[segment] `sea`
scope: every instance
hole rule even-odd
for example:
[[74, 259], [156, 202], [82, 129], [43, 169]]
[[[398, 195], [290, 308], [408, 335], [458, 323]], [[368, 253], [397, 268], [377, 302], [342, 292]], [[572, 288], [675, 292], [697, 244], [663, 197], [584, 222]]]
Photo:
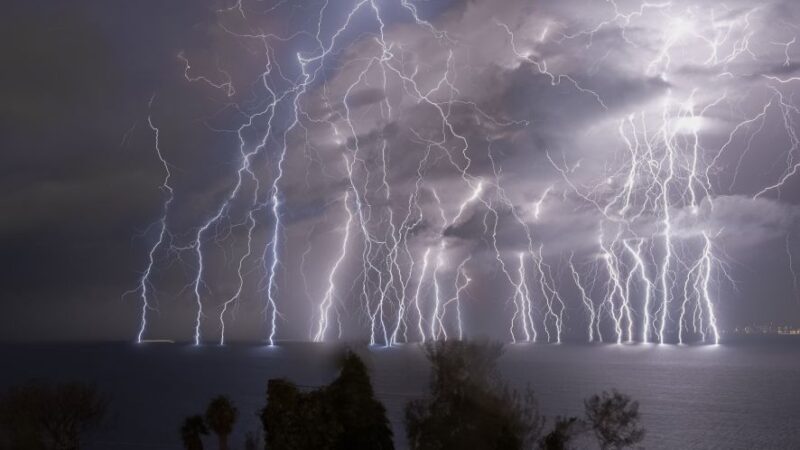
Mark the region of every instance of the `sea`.
[[[800, 339], [751, 339], [716, 345], [683, 346], [648, 344], [525, 344], [507, 345], [499, 363], [500, 374], [512, 388], [534, 388], [542, 414], [548, 417], [582, 415], [584, 399], [603, 390], [617, 389], [639, 402], [641, 421], [647, 432], [641, 447], [651, 449], [800, 449]], [[202, 412], [209, 399], [221, 393], [233, 399], [240, 417], [232, 437], [232, 449], [242, 449], [246, 432], [259, 436], [261, 427], [257, 414], [265, 406], [267, 381], [272, 378], [285, 378], [308, 390], [330, 382], [336, 374], [334, 346], [287, 342], [273, 347], [257, 344], [232, 344], [222, 347], [172, 343], [114, 343], [0, 344], [0, 390], [28, 381], [82, 381], [96, 384], [110, 399], [109, 411], [103, 424], [85, 439], [82, 449], [181, 449], [179, 429], [184, 417]], [[431, 369], [419, 345], [406, 345], [393, 348], [354, 346], [369, 366], [376, 395], [385, 404], [394, 432], [396, 449], [407, 448], [402, 413], [407, 402], [425, 395]], [[579, 443], [580, 448], [592, 448], [592, 441], [584, 437]], [[217, 448], [211, 438], [205, 448]]]

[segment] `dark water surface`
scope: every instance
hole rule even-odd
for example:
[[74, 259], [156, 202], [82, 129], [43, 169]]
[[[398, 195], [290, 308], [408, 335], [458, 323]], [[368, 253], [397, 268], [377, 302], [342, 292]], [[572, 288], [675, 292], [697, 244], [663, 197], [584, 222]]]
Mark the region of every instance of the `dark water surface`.
[[[643, 447], [651, 449], [800, 449], [800, 342], [791, 340], [698, 347], [643, 345], [509, 345], [500, 362], [502, 374], [515, 387], [529, 383], [536, 391], [544, 415], [580, 415], [583, 398], [605, 389], [616, 388], [639, 400], [647, 433]], [[178, 429], [184, 416], [201, 412], [211, 396], [221, 393], [231, 396], [241, 412], [233, 447], [240, 449], [245, 431], [261, 429], [255, 414], [264, 404], [267, 379], [282, 376], [304, 386], [316, 386], [329, 382], [336, 372], [330, 363], [332, 348], [302, 344], [286, 344], [276, 348], [245, 345], [195, 347], [182, 344], [158, 344], [135, 345], [121, 344], [0, 344], [0, 389], [31, 379], [95, 381], [111, 398], [111, 417], [103, 429], [93, 435], [88, 449], [180, 449]], [[363, 351], [372, 372], [374, 388], [387, 408], [394, 427], [398, 448], [405, 448], [402, 412], [404, 403], [425, 393], [429, 367], [418, 347], [378, 348]]]

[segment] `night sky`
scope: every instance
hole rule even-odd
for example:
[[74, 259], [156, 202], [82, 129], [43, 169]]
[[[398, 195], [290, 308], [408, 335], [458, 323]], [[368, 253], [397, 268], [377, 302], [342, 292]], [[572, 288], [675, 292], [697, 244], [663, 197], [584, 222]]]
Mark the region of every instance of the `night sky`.
[[223, 318], [229, 340], [372, 338], [378, 344], [459, 336], [475, 336], [538, 341], [597, 338], [642, 341], [713, 341], [713, 333], [753, 323], [800, 325], [800, 251], [800, 103], [800, 5], [793, 0], [708, 2], [679, 0], [647, 4], [636, 1], [267, 1], [104, 1], [20, 2], [5, 7], [0, 22], [3, 69], [0, 84], [0, 300], [0, 340], [153, 339], [219, 343]]

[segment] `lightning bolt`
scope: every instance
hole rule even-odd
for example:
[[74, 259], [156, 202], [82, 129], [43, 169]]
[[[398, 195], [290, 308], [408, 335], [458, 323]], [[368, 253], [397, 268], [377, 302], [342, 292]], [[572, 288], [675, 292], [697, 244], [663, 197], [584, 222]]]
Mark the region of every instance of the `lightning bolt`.
[[[157, 156], [164, 168], [162, 213], [137, 290], [141, 300], [139, 343], [147, 332], [148, 312], [155, 310], [152, 281], [159, 253], [168, 245], [174, 254], [190, 253], [196, 263], [189, 287], [195, 303], [194, 343], [202, 343], [206, 311], [217, 311], [221, 345], [246, 292], [252, 264], [257, 260], [268, 344], [275, 346], [284, 295], [283, 276], [291, 271], [285, 265], [295, 190], [294, 153], [304, 151], [306, 189], [343, 190], [342, 248], [328, 262], [323, 296], [312, 305], [309, 338], [319, 343], [344, 326], [341, 311], [351, 312], [368, 332], [370, 344], [391, 345], [469, 335], [462, 300], [476, 274], [467, 266], [477, 252], [486, 252], [503, 284], [511, 341], [537, 342], [543, 330], [547, 342], [562, 343], [570, 319], [562, 283], [574, 284], [588, 321], [587, 340], [603, 342], [603, 329], [611, 329], [614, 342], [720, 342], [716, 308], [722, 283], [732, 283], [720, 245], [721, 232], [710, 228], [717, 198], [746, 184], [738, 174], [772, 120], [784, 129], [788, 144], [775, 172], [781, 172], [748, 197], [781, 197], [800, 171], [800, 140], [794, 94], [797, 78], [790, 73], [796, 36], [779, 37], [769, 42], [781, 68], [768, 73], [747, 73], [745, 62], [763, 61], [756, 22], [766, 15], [764, 6], [735, 12], [717, 4], [686, 8], [677, 2], [640, 2], [628, 11], [613, 0], [601, 2], [602, 16], [589, 25], [567, 24], [548, 16], [530, 33], [495, 18], [488, 27], [515, 71], [576, 92], [607, 118], [617, 136], [598, 178], [585, 182], [587, 158], [557, 161], [548, 149], [545, 158], [561, 178], [537, 193], [513, 191], [491, 148], [497, 137], [527, 127], [530, 121], [504, 118], [461, 91], [465, 57], [471, 50], [460, 37], [424, 18], [417, 2], [358, 0], [344, 4], [321, 1], [306, 28], [283, 35], [263, 32], [257, 14], [269, 16], [290, 3], [282, 1], [257, 11], [239, 0], [217, 13], [236, 16], [235, 26], [221, 21], [222, 30], [265, 60], [250, 92], [240, 93], [230, 72], [218, 66], [212, 74], [199, 74], [184, 52], [177, 55], [186, 81], [225, 97], [226, 111], [233, 111], [239, 123], [230, 130], [238, 139], [234, 184], [188, 233], [187, 245], [174, 245], [167, 221], [173, 197], [170, 168], [159, 147], [159, 131], [149, 116], [148, 123], [155, 135]], [[568, 61], [593, 52], [595, 37], [609, 30], [620, 37], [619, 45], [648, 55], [644, 61], [630, 61], [631, 70], [664, 89], [659, 100], [620, 106], [594, 77], [612, 51], [594, 58], [585, 74]], [[537, 227], [544, 227], [559, 198], [598, 220], [591, 249], [569, 249], [569, 259], [552, 257], [560, 250], [542, 242]], [[246, 235], [244, 248], [233, 253], [234, 289], [216, 304], [206, 280], [212, 268], [208, 244], [223, 245], [235, 232]], [[392, 29], [389, 18], [416, 32], [441, 52], [440, 59], [425, 63]], [[463, 245], [454, 231], [472, 218], [483, 219], [482, 243]], [[702, 89], [680, 72], [689, 66], [721, 86]], [[310, 290], [304, 264], [311, 251], [311, 230], [300, 268], [306, 295]], [[706, 136], [711, 123], [729, 135], [720, 142]], [[753, 93], [728, 89], [730, 81], [747, 80]], [[356, 276], [344, 285], [345, 262], [353, 260]], [[363, 89], [380, 92], [379, 98], [363, 107]], [[798, 288], [787, 236], [787, 257], [796, 292]], [[261, 228], [269, 228], [260, 255], [256, 254]], [[486, 156], [492, 173], [472, 166]], [[646, 27], [656, 30], [645, 42], [637, 31]], [[745, 146], [730, 164], [732, 148], [743, 142]], [[515, 244], [506, 244], [504, 233], [514, 234]], [[402, 136], [401, 144], [393, 143], [391, 132]], [[407, 166], [413, 183], [403, 183]], [[427, 123], [414, 122], [417, 114]]]
[[[149, 127], [154, 134], [156, 155], [164, 170], [164, 177], [160, 189], [167, 194], [162, 205], [162, 214], [157, 223], [157, 239], [151, 247], [148, 253], [148, 263], [140, 279], [138, 288], [142, 304], [139, 329], [137, 335], [137, 343], [142, 343], [147, 329], [147, 316], [148, 312], [154, 309], [149, 298], [151, 286], [151, 278], [155, 263], [155, 257], [157, 252], [164, 243], [167, 236], [167, 217], [171, 204], [174, 199], [174, 191], [170, 184], [171, 172], [168, 163], [164, 157], [160, 147], [160, 130], [153, 124], [152, 116], [148, 116], [147, 122]], [[150, 101], [151, 108], [154, 97], [153, 97]]]
[[349, 199], [349, 191], [346, 191], [343, 202], [347, 216], [347, 219], [344, 228], [344, 234], [340, 253], [330, 270], [328, 278], [328, 287], [319, 306], [319, 318], [317, 331], [312, 340], [316, 342], [322, 342], [324, 338], [329, 325], [329, 313], [330, 309], [333, 304], [336, 286], [335, 279], [340, 266], [346, 257], [349, 242], [350, 230], [353, 219], [353, 215], [348, 205]]

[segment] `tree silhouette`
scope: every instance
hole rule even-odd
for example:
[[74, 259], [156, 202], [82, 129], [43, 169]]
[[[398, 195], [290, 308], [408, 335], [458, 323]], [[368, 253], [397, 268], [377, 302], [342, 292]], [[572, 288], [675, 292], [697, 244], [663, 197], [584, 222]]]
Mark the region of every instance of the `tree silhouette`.
[[548, 434], [544, 436], [540, 442], [540, 449], [545, 450], [568, 450], [572, 447], [569, 445], [573, 438], [584, 431], [584, 424], [578, 418], [574, 417], [565, 418], [559, 416], [555, 421], [553, 429]]
[[405, 411], [406, 429], [410, 447], [415, 450], [442, 449], [470, 449], [481, 450], [498, 449], [509, 450], [530, 448], [537, 443], [543, 425], [534, 396], [530, 389], [523, 394], [511, 390], [501, 382], [496, 367], [496, 362], [502, 353], [502, 344], [492, 344], [485, 342], [441, 341], [426, 346], [426, 354], [432, 365], [430, 398], [409, 402]]
[[81, 436], [100, 424], [107, 411], [108, 400], [93, 386], [81, 383], [67, 383], [52, 385], [29, 383], [19, 387], [11, 388], [0, 397], [0, 447], [35, 450], [42, 449], [67, 450], [76, 450], [80, 448]]
[[334, 419], [334, 413], [324, 398], [324, 390], [317, 390], [307, 393], [300, 392], [296, 386], [290, 382], [282, 379], [272, 379], [268, 381], [267, 398], [267, 406], [262, 410], [261, 418], [266, 436], [266, 448], [271, 450], [312, 449], [332, 449], [337, 435], [342, 433]]
[[340, 375], [327, 387], [326, 398], [335, 414], [341, 432], [336, 441], [335, 450], [385, 450], [393, 448], [392, 433], [384, 406], [375, 399], [367, 368], [361, 359], [354, 352], [347, 350], [340, 361]]
[[366, 366], [356, 354], [347, 350], [340, 360], [340, 374], [330, 385], [308, 392], [302, 392], [291, 382], [280, 379], [273, 379], [268, 381], [267, 404], [261, 415], [266, 435], [266, 447], [271, 450], [393, 450], [392, 435], [383, 405], [374, 398], [374, 394]]
[[229, 450], [228, 438], [232, 431], [238, 415], [238, 411], [227, 397], [221, 395], [211, 400], [207, 408], [205, 415], [205, 421], [207, 425], [218, 437], [220, 450]]
[[209, 434], [208, 430], [202, 416], [198, 415], [194, 415], [186, 418], [180, 430], [185, 450], [203, 450], [202, 436]]
[[598, 395], [594, 395], [584, 402], [587, 419], [602, 449], [620, 449], [632, 446], [640, 442], [644, 437], [645, 431], [639, 424], [638, 402], [632, 400], [627, 396], [615, 390], [609, 392], [605, 391]]

